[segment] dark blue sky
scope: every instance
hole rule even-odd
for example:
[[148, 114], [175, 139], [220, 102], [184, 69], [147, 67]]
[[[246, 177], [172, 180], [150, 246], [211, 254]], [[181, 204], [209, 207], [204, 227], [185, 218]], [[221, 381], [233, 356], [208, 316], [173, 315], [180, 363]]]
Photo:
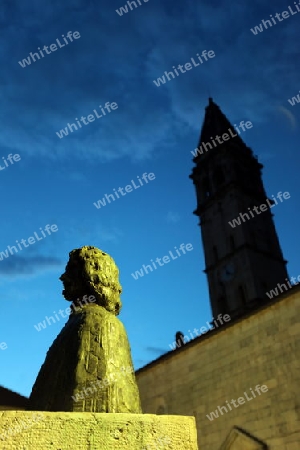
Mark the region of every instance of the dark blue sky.
[[[299, 185], [299, 132], [300, 104], [290, 105], [287, 101], [299, 92], [299, 36], [300, 12], [256, 35], [249, 31], [264, 19], [288, 9], [294, 3], [247, 1], [236, 5], [229, 1], [151, 0], [120, 17], [115, 10], [125, 4], [125, 0], [95, 1], [3, 1], [1, 9], [1, 104], [0, 161], [10, 153], [20, 155], [21, 160], [0, 171], [2, 219], [1, 223], [0, 252], [48, 225], [57, 224], [58, 231], [0, 262], [1, 317], [0, 342], [6, 342], [7, 350], [0, 350], [1, 372], [0, 384], [28, 396], [49, 347], [64, 324], [65, 318], [39, 332], [33, 326], [58, 310], [70, 306], [61, 295], [62, 285], [58, 278], [63, 271], [71, 250], [86, 245], [94, 245], [109, 253], [120, 268], [123, 309], [120, 316], [128, 331], [135, 368], [139, 368], [169, 349], [177, 330], [185, 332], [203, 326], [211, 317], [198, 219], [191, 214], [197, 205], [192, 181], [188, 178], [193, 166], [191, 152], [197, 145], [208, 97], [212, 96], [232, 123], [250, 120], [254, 125], [241, 136], [264, 165], [263, 177], [268, 196], [289, 190], [291, 198], [273, 209], [277, 229], [285, 258], [289, 260], [288, 270], [291, 276], [300, 275], [298, 233], [300, 223], [298, 211]], [[158, 257], [162, 257], [182, 243], [192, 243], [194, 250], [135, 281], [130, 274]], [[186, 63], [204, 50], [214, 50], [215, 57], [159, 87], [152, 82], [174, 66]], [[102, 208], [96, 209], [93, 203], [145, 173], [155, 173], [155, 180]], [[91, 114], [107, 102], [116, 102], [119, 108], [61, 139], [55, 134], [77, 118]], [[78, 31], [81, 37], [23, 68], [18, 64], [32, 52], [61, 40], [70, 31]]]

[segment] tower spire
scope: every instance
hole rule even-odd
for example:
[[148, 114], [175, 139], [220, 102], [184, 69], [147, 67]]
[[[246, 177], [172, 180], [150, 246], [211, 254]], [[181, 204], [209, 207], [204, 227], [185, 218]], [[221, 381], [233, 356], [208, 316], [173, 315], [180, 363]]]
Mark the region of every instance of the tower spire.
[[209, 142], [217, 136], [221, 136], [226, 133], [230, 135], [231, 139], [235, 138], [235, 142], [237, 142], [241, 145], [247, 147], [239, 135], [239, 133], [230, 122], [226, 116], [221, 110], [219, 106], [215, 103], [212, 97], [208, 97], [208, 104], [205, 109], [205, 115], [201, 131], [198, 147], [204, 142], [205, 143]]

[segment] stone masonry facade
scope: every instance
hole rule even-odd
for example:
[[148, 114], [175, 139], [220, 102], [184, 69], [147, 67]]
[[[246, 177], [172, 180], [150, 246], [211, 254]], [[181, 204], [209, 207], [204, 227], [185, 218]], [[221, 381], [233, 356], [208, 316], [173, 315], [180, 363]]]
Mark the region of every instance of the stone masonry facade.
[[[194, 415], [197, 423], [198, 445], [201, 450], [219, 450], [234, 427], [238, 427], [266, 444], [270, 450], [298, 450], [300, 446], [300, 394], [299, 390], [300, 372], [300, 318], [297, 313], [300, 309], [300, 288], [294, 287], [274, 303], [259, 310], [244, 318], [228, 324], [219, 330], [213, 331], [190, 342], [180, 349], [172, 351], [139, 370], [136, 374], [144, 413], [152, 413]], [[226, 412], [211, 420], [206, 416], [234, 399], [244, 396], [257, 386], [267, 385], [268, 391]], [[265, 448], [253, 446], [248, 448]], [[239, 448], [232, 446], [224, 448]]]

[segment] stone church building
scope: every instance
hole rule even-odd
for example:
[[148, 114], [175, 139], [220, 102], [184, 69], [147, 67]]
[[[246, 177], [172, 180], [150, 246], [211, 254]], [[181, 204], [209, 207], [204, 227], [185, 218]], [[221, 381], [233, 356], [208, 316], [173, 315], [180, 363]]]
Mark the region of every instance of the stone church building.
[[[205, 258], [205, 271], [208, 281], [211, 307], [214, 319], [229, 315], [231, 320], [164, 355], [140, 369], [136, 373], [144, 413], [196, 416], [199, 450], [300, 450], [300, 396], [299, 392], [300, 370], [300, 318], [296, 315], [300, 308], [300, 289], [289, 282], [287, 271], [272, 217], [271, 209], [276, 199], [268, 199], [262, 181], [261, 171], [263, 167], [214, 101], [210, 99], [206, 110], [197, 152], [194, 160], [195, 166], [190, 176], [196, 188], [197, 206], [194, 212], [199, 218]], [[278, 293], [271, 298], [265, 294], [276, 288]], [[228, 223], [239, 216], [241, 220], [233, 226]], [[222, 136], [224, 142], [216, 144], [216, 136]]]

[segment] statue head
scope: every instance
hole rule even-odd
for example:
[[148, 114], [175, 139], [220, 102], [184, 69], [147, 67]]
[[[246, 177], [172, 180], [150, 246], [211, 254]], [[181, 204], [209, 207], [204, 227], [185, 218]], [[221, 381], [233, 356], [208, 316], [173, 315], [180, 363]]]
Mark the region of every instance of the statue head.
[[63, 294], [66, 300], [74, 302], [74, 304], [79, 301], [86, 295], [93, 295], [96, 299], [95, 303], [103, 307], [108, 311], [116, 315], [120, 312], [122, 304], [120, 298], [122, 288], [119, 282], [119, 271], [113, 259], [110, 255], [92, 246], [86, 246], [74, 250], [69, 253], [69, 260], [65, 269], [65, 273], [61, 275], [60, 279], [63, 283], [64, 287]]

